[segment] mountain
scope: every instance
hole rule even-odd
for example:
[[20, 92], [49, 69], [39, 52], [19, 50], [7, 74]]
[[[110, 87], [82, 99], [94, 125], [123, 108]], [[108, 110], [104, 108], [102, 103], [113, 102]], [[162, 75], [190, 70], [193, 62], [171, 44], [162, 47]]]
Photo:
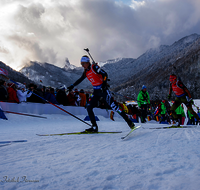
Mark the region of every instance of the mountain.
[[[8, 66], [4, 63], [0, 61], [0, 68], [2, 68], [8, 71], [8, 75], [7, 77], [16, 82], [25, 83], [28, 85], [28, 84], [33, 83], [33, 81], [29, 79], [29, 78], [25, 76], [21, 73], [14, 70], [10, 67]], [[1, 80], [2, 79], [7, 81], [9, 81], [2, 76], [0, 76]]]
[[[57, 87], [64, 85], [68, 86], [74, 83], [81, 76], [83, 72], [83, 68], [81, 67], [76, 67], [72, 65], [67, 61], [66, 61], [65, 65], [61, 68], [51, 64], [47, 63], [43, 63], [31, 61], [32, 62], [27, 63], [20, 71], [21, 73], [37, 83], [41, 81], [44, 86], [51, 86], [56, 88]], [[136, 59], [130, 58], [119, 58], [117, 59], [109, 60], [105, 62], [102, 62], [98, 65], [103, 65], [102, 68], [107, 72], [108, 72], [110, 80], [111, 80], [110, 84], [113, 88], [117, 86], [116, 84], [122, 84], [122, 83], [127, 81], [127, 78], [125, 73], [129, 70], [128, 68], [131, 63]], [[78, 89], [82, 89], [81, 88], [85, 89], [92, 90], [92, 88], [91, 84], [88, 80], [84, 80], [81, 84], [77, 86]], [[123, 72], [119, 75], [116, 77], [115, 73], [119, 73], [119, 72], [121, 65], [123, 65]], [[114, 69], [113, 67], [114, 64]]]
[[[62, 68], [53, 65], [48, 63], [45, 63], [35, 62], [32, 61], [28, 63], [19, 71], [29, 78], [37, 83], [40, 83], [45, 86], [50, 86], [55, 88], [64, 85], [68, 86], [72, 84], [82, 75], [83, 71], [84, 70], [80, 67], [70, 66], [69, 62]], [[77, 88], [85, 88], [83, 89], [91, 88], [89, 81], [85, 80], [81, 83], [82, 84], [77, 86]]]
[[119, 93], [123, 95], [130, 96], [136, 99], [139, 92], [143, 84], [147, 86], [147, 89], [150, 95], [152, 100], [160, 99], [164, 99], [167, 97], [169, 88], [169, 75], [173, 73], [177, 74], [188, 88], [194, 98], [200, 97], [200, 91], [198, 83], [200, 78], [200, 36], [196, 34], [192, 34], [181, 39], [174, 43], [170, 46], [161, 46], [156, 49], [151, 49], [142, 55], [136, 60], [134, 61], [133, 65], [130, 65], [130, 72], [126, 73], [129, 77], [126, 83], [121, 84], [111, 90]]
[[[171, 45], [162, 45], [159, 47], [154, 49], [150, 49], [136, 59], [130, 58], [121, 58], [113, 59], [103, 62], [98, 63], [108, 74], [110, 80], [109, 82], [111, 90], [125, 96], [129, 96], [136, 100], [138, 94], [141, 89], [142, 85], [146, 85], [149, 93], [152, 100], [160, 99], [164, 99], [168, 96], [169, 80], [169, 76], [172, 72], [179, 75], [192, 94], [193, 98], [198, 98], [200, 95], [200, 91], [197, 86], [198, 84], [200, 74], [199, 67], [200, 35], [196, 34], [192, 34], [181, 39], [175, 42]], [[66, 59], [65, 65], [61, 68], [48, 63], [30, 62], [19, 71], [32, 80], [38, 83], [42, 79], [43, 85], [48, 86], [58, 87], [64, 84], [68, 86], [75, 82], [82, 74], [83, 68], [70, 65], [69, 61]], [[77, 88], [92, 89], [92, 87], [88, 80], [84, 80]], [[121, 99], [121, 96], [115, 98], [125, 101], [125, 99]]]

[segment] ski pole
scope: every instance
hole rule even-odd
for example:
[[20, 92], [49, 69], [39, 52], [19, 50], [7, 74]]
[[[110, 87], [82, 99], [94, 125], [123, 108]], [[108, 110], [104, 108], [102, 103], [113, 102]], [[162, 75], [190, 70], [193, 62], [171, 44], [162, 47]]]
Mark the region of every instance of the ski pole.
[[21, 115], [34, 117], [43, 118], [47, 119], [47, 117], [40, 116], [29, 114], [21, 113], [9, 111], [0, 110], [1, 111], [6, 112], [4, 113], [9, 113]]
[[84, 123], [90, 126], [93, 126], [91, 125], [78, 117], [67, 111], [60, 107], [55, 104], [54, 104], [42, 97], [35, 93], [32, 93], [42, 99], [48, 103], [49, 103], [61, 110], [75, 118]]
[[[75, 118], [80, 121], [90, 126], [91, 128], [92, 125], [88, 123], [76, 116], [71, 113], [56, 105], [52, 103], [44, 98], [33, 92], [32, 93], [45, 101], [51, 104], [61, 110]], [[14, 81], [3, 75], [5, 77], [9, 80], [17, 85], [18, 85], [18, 83]]]
[[96, 64], [96, 63], [90, 53], [88, 48], [84, 49], [89, 55], [93, 62], [91, 63], [95, 64]]

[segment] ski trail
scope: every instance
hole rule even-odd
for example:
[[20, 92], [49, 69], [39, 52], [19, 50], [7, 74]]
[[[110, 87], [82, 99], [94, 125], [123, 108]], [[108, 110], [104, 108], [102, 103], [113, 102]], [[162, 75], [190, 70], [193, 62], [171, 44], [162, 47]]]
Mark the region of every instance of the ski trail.
[[11, 145], [11, 143], [7, 143], [5, 144], [0, 144], [0, 147], [5, 147], [3, 146]]

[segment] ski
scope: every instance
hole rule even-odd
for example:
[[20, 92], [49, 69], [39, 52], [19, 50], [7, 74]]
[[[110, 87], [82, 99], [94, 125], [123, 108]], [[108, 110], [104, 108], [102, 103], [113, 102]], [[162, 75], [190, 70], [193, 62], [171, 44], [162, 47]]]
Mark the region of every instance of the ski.
[[194, 128], [198, 126], [196, 125], [192, 125], [194, 126], [189, 125], [175, 126], [171, 125], [169, 126], [162, 127], [148, 128], [149, 129], [163, 129], [176, 128]]
[[0, 141], [0, 147], [7, 146], [7, 145], [11, 145], [13, 143], [26, 142], [28, 141], [26, 140], [18, 140], [14, 141]]
[[135, 130], [141, 127], [141, 125], [140, 125], [138, 126], [137, 126], [132, 129], [131, 130], [128, 134], [122, 137], [121, 138], [121, 139], [125, 139], [126, 138]]
[[7, 146], [7, 145], [11, 145], [11, 143], [3, 143], [5, 144], [0, 144], [0, 147]]
[[27, 142], [27, 140], [17, 140], [15, 141], [0, 141], [0, 144], [13, 143], [23, 142]]
[[118, 133], [122, 133], [122, 131], [106, 131], [92, 132], [87, 132], [84, 131], [80, 132], [73, 132], [65, 133], [51, 134], [37, 134], [35, 135], [42, 136], [55, 136], [70, 135], [74, 135], [89, 134], [111, 134]]

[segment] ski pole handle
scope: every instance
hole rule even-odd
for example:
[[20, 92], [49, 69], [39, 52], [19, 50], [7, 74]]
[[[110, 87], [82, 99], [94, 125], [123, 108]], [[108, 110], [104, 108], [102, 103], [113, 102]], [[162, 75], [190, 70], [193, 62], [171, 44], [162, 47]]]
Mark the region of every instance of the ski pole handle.
[[87, 48], [83, 50], [85, 50], [85, 52], [86, 50], [92, 60], [92, 63], [95, 64], [96, 64], [96, 63], [90, 53], [88, 48]]

